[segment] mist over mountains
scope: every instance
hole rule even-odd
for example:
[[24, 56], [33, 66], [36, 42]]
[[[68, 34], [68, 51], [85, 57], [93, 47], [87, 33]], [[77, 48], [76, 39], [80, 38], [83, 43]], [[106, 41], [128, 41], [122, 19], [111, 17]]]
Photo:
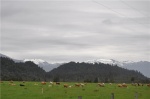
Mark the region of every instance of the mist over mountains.
[[[137, 62], [131, 61], [119, 61], [112, 59], [96, 59], [94, 60], [95, 59], [91, 60], [84, 61], [84, 63], [94, 64], [97, 63], [101, 63], [108, 64], [113, 66], [116, 65], [123, 68], [131, 70], [136, 70], [140, 72], [147, 77], [149, 77], [150, 79], [150, 71], [149, 73], [150, 69], [150, 62], [146, 61], [141, 61]], [[54, 69], [55, 68], [60, 67], [58, 66], [62, 65], [66, 63], [49, 63], [41, 59], [31, 59], [19, 60], [10, 58], [16, 62], [25, 62], [30, 61], [34, 63], [45, 70], [47, 72], [48, 72]], [[5, 56], [7, 55], [0, 54], [0, 57], [4, 57], [11, 58], [7, 56]]]
[[128, 63], [123, 64], [123, 68], [126, 68], [130, 70], [135, 70], [139, 71], [144, 75], [150, 78], [150, 62], [146, 61], [142, 61], [138, 62]]

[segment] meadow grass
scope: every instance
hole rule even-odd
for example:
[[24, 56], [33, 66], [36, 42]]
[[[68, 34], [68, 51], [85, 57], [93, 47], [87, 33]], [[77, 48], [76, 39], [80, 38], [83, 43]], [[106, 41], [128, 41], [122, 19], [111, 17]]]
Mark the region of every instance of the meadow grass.
[[[16, 81], [12, 83], [17, 84], [13, 86], [8, 84], [10, 83], [6, 81], [2, 82], [4, 83], [0, 83], [1, 91], [1, 99], [78, 99], [78, 96], [82, 96], [82, 99], [111, 99], [111, 93], [114, 93], [115, 99], [135, 99], [135, 94], [137, 91], [138, 95], [138, 99], [150, 99], [150, 87], [145, 86], [147, 85], [141, 86], [132, 86], [129, 83], [127, 88], [121, 88], [117, 87], [117, 84], [108, 85], [110, 84], [105, 84], [105, 87], [101, 87], [97, 86], [97, 83], [87, 83], [87, 85], [83, 87], [77, 87], [65, 88], [64, 89], [63, 84], [73, 85], [76, 83], [74, 82], [61, 82], [61, 84], [59, 85], [53, 85], [51, 86], [47, 81], [47, 84], [42, 86], [40, 82], [24, 82], [25, 86], [20, 86], [19, 84], [23, 83], [22, 82], [18, 82]], [[36, 83], [39, 85], [34, 85]], [[42, 94], [42, 90], [43, 88], [43, 92]]]

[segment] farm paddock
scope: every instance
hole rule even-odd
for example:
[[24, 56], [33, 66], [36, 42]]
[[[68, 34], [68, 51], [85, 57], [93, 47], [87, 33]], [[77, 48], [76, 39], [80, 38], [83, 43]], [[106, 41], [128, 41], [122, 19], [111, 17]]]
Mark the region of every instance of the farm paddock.
[[0, 87], [1, 91], [0, 93], [1, 99], [78, 99], [79, 95], [80, 97], [81, 95], [82, 99], [111, 99], [111, 94], [114, 93], [114, 99], [137, 99], [134, 97], [138, 97], [138, 99], [150, 99], [150, 88], [148, 85], [150, 84], [139, 85], [141, 86], [136, 86], [132, 84], [121, 84], [126, 87], [119, 87], [119, 84], [111, 83], [113, 84], [106, 83], [102, 86], [99, 85], [101, 84], [95, 83], [86, 83], [68, 82], [61, 82], [57, 83], [51, 82], [29, 82], [15, 81], [11, 82], [7, 81], [4, 81], [0, 83]]

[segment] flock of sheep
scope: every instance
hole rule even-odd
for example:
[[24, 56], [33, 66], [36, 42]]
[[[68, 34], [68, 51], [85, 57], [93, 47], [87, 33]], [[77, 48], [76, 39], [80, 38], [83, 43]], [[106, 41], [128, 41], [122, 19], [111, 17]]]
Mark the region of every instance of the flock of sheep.
[[[70, 85], [66, 83], [67, 84], [63, 84], [64, 89], [65, 88], [78, 87], [83, 87], [87, 85], [87, 83], [75, 83], [74, 85]], [[52, 81], [48, 82], [42, 81], [40, 84], [43, 85], [44, 85], [48, 84], [49, 88], [51, 86], [57, 85], [61, 85], [61, 83], [59, 82], [50, 82]], [[128, 87], [128, 84], [124, 83], [120, 84], [115, 84], [119, 87]], [[143, 86], [145, 85], [141, 83], [133, 83], [130, 85], [135, 86]], [[104, 84], [106, 83], [97, 83], [97, 85], [95, 86], [103, 87], [107, 86]], [[9, 85], [15, 86], [16, 84], [11, 80], [10, 82], [9, 80]], [[23, 81], [23, 82], [18, 85], [22, 86], [25, 86], [25, 81]], [[145, 84], [146, 86], [150, 87], [150, 82], [149, 84]], [[38, 83], [34, 83], [34, 85], [39, 85]], [[3, 81], [0, 81], [0, 83], [3, 83]], [[109, 85], [112, 85], [112, 83], [109, 83]]]
[[[64, 84], [63, 85], [64, 88], [79, 87], [83, 87], [87, 85], [87, 83], [75, 83], [74, 85]], [[50, 86], [57, 85], [61, 85], [61, 83], [59, 82], [51, 82], [50, 80], [49, 85]], [[120, 84], [117, 84], [118, 87], [128, 87], [128, 84], [124, 83]], [[135, 86], [143, 86], [145, 85], [141, 83], [133, 83], [130, 85]], [[101, 87], [105, 87], [105, 83], [97, 83], [97, 86]], [[46, 82], [41, 82], [42, 85], [46, 85]], [[145, 84], [146, 86], [150, 87], [150, 82], [149, 84]], [[109, 83], [109, 85], [112, 85], [112, 83]], [[38, 85], [36, 83], [33, 85]]]

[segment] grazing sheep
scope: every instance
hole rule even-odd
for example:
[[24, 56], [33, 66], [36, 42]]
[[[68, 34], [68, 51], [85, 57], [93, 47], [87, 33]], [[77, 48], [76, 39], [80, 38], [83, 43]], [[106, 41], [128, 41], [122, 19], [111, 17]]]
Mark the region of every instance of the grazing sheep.
[[118, 84], [118, 87], [126, 87], [128, 86], [124, 83], [122, 84]]
[[137, 83], [132, 83], [132, 86], [137, 86]]
[[78, 83], [77, 84], [76, 82], [75, 87], [80, 87], [82, 85]]
[[98, 83], [98, 86], [103, 87], [106, 85], [103, 83]]
[[11, 83], [9, 83], [9, 85], [14, 86], [17, 84]]
[[150, 84], [147, 84], [148, 87], [150, 87]]
[[116, 86], [121, 87], [122, 87], [122, 84], [119, 84]]
[[143, 84], [142, 83], [138, 83], [138, 86], [143, 86]]
[[132, 86], [143, 86], [143, 84], [141, 83], [132, 83]]
[[128, 86], [124, 83], [123, 82], [122, 87], [126, 87]]
[[73, 86], [71, 85], [68, 87], [71, 88]]
[[41, 82], [42, 85], [46, 85], [46, 82], [42, 81], [44, 82]]
[[53, 85], [53, 82], [50, 81], [50, 84]]
[[64, 88], [68, 88], [68, 84], [64, 84]]
[[60, 85], [60, 82], [56, 82], [56, 85]]
[[82, 83], [79, 85], [83, 87], [86, 85]]

